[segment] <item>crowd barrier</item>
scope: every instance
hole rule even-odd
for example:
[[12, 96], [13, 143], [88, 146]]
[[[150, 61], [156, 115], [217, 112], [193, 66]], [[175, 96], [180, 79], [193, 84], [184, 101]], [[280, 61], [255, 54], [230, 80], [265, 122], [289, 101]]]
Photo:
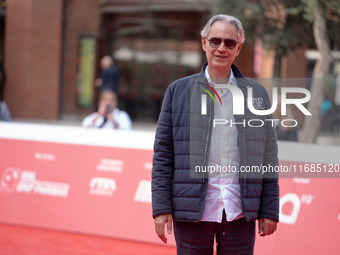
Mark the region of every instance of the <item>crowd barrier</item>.
[[[151, 209], [151, 175], [154, 132], [136, 131], [91, 130], [78, 127], [73, 127], [20, 123], [0, 123], [0, 222], [4, 223], [96, 235], [149, 243], [162, 244], [155, 234]], [[283, 142], [279, 142], [279, 157], [281, 166], [310, 172], [297, 178], [280, 178], [280, 222], [276, 233], [268, 237], [257, 237], [255, 254], [337, 254], [339, 247], [338, 241], [340, 237], [340, 200], [338, 196], [340, 181], [339, 165], [340, 161], [340, 147], [328, 146]], [[314, 178], [313, 171], [320, 170], [330, 172], [319, 178]], [[170, 237], [168, 245], [175, 245], [174, 238]]]

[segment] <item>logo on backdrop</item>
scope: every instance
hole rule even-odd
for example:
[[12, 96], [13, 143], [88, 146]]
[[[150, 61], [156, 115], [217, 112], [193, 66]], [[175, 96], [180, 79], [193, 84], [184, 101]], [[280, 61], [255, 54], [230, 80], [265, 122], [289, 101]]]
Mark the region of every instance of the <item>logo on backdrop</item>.
[[0, 186], [0, 190], [4, 192], [9, 192], [11, 193], [15, 192], [16, 186], [19, 179], [20, 171], [20, 169], [14, 168], [6, 168], [2, 176]]
[[141, 180], [138, 185], [137, 190], [135, 194], [134, 199], [135, 202], [146, 203], [151, 203], [151, 181], [143, 180]]
[[0, 191], [4, 192], [15, 193], [13, 192], [30, 194], [31, 193], [39, 195], [43, 195], [48, 196], [65, 198], [68, 197], [70, 186], [68, 183], [64, 183], [45, 181], [37, 180], [37, 173], [34, 171], [26, 170], [22, 170], [18, 168], [13, 168], [9, 167], [5, 169], [1, 179]]
[[98, 171], [107, 172], [122, 172], [123, 168], [123, 161], [118, 159], [112, 159], [102, 158], [98, 164], [97, 165], [97, 169]]
[[89, 191], [91, 195], [108, 196], [113, 196], [113, 195], [116, 190], [116, 183], [114, 179], [98, 177], [95, 177], [91, 179], [89, 186], [90, 186], [90, 190]]

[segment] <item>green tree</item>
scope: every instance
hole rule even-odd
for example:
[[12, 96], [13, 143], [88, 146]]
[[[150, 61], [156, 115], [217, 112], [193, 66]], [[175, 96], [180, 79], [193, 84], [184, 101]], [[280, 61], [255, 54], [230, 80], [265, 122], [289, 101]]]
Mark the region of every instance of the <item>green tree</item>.
[[305, 118], [304, 124], [302, 129], [300, 141], [305, 142], [315, 142], [317, 136], [321, 125], [321, 114], [320, 109], [324, 98], [327, 79], [331, 72], [332, 57], [331, 48], [331, 40], [335, 46], [339, 43], [338, 36], [339, 31], [337, 27], [340, 25], [340, 2], [337, 0], [301, 0], [301, 3], [304, 8], [304, 18], [313, 24], [313, 33], [316, 46], [321, 55], [314, 68], [311, 89], [311, 99], [308, 105], [308, 109], [312, 115]]
[[[220, 0], [220, 2], [214, 10], [215, 13], [223, 12], [238, 17], [241, 21], [246, 32], [246, 44], [253, 45], [256, 38], [260, 38], [263, 42], [266, 49], [274, 49], [276, 53], [275, 58], [274, 77], [280, 77], [281, 64], [281, 58], [285, 55], [297, 48], [305, 46], [306, 47], [313, 47], [313, 39], [311, 33], [312, 28], [311, 24], [305, 21], [299, 8], [300, 0], [240, 0]], [[286, 12], [289, 8], [290, 13]]]
[[305, 118], [304, 124], [302, 130], [300, 140], [304, 142], [315, 142], [321, 123], [321, 116], [320, 111], [326, 84], [326, 79], [331, 71], [332, 58], [331, 51], [331, 45], [335, 46], [339, 45], [340, 7], [340, 0], [229, 0], [221, 0], [214, 12], [217, 13], [223, 12], [238, 17], [244, 26], [246, 33], [246, 42], [253, 44], [255, 38], [260, 38], [268, 49], [274, 49], [276, 52], [274, 72], [274, 77], [280, 77], [280, 69], [281, 57], [300, 47], [310, 47], [315, 48], [321, 53], [321, 57], [317, 62], [314, 69], [311, 90], [312, 97], [308, 105], [308, 109], [313, 115]]

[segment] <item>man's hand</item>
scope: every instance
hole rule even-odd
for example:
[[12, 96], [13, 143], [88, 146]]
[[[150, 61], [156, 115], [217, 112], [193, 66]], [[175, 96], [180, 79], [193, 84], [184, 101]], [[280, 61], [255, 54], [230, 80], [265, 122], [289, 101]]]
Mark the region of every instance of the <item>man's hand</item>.
[[166, 244], [167, 243], [167, 239], [165, 235], [165, 225], [167, 222], [167, 230], [168, 234], [171, 234], [172, 232], [172, 227], [173, 219], [172, 214], [163, 214], [156, 216], [154, 221], [155, 225], [155, 229], [156, 233], [161, 240]]
[[276, 231], [277, 226], [277, 222], [271, 219], [265, 218], [260, 218], [258, 221], [259, 232], [257, 232], [261, 235], [259, 236], [263, 236], [270, 235]]

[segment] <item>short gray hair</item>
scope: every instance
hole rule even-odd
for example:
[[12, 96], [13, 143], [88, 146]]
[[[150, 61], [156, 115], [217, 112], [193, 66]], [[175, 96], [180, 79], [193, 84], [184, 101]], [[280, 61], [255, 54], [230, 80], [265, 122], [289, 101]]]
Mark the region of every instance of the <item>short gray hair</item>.
[[233, 16], [221, 14], [211, 17], [209, 20], [202, 30], [201, 32], [201, 36], [203, 37], [207, 37], [213, 24], [218, 21], [223, 21], [233, 25], [237, 28], [238, 32], [238, 38], [239, 42], [243, 43], [245, 40], [245, 36], [242, 24], [240, 21], [240, 20]]

